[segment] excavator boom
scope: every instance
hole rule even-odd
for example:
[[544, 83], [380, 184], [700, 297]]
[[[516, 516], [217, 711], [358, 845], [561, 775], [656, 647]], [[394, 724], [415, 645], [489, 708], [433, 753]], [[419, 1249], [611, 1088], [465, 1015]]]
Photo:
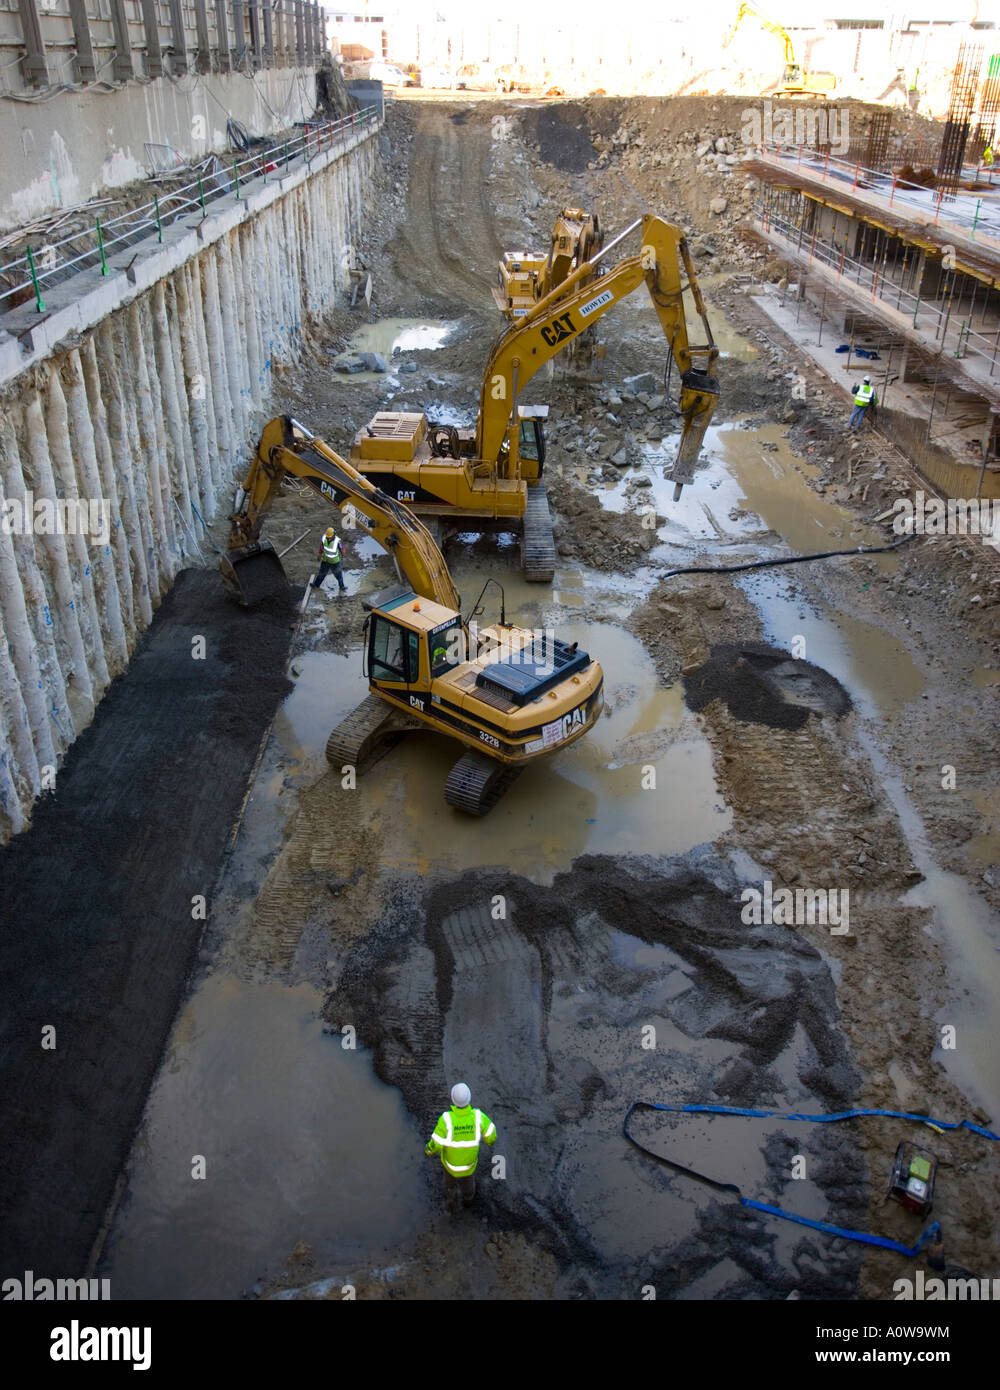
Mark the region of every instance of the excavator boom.
[[[517, 416], [518, 396], [537, 371], [644, 281], [680, 375], [682, 434], [674, 475], [677, 488], [692, 480], [694, 466], [720, 390], [714, 373], [719, 351], [714, 342], [687, 243], [680, 229], [654, 216], [646, 216], [578, 268], [504, 332], [495, 344], [485, 370], [481, 389], [476, 456], [487, 461], [496, 460]], [[598, 262], [614, 247], [639, 226], [642, 232], [640, 253], [621, 260], [596, 281], [592, 278]], [[707, 343], [696, 346], [689, 344], [683, 296], [689, 289], [704, 327]]]
[[[229, 552], [221, 568], [228, 587], [245, 605], [259, 600], [257, 577], [267, 568], [273, 570], [275, 587], [285, 584], [284, 575], [270, 545], [259, 541], [261, 526], [287, 473], [299, 478], [341, 510], [350, 504], [372, 537], [394, 558], [400, 573], [418, 595], [451, 609], [459, 609], [460, 599], [438, 547], [425, 526], [411, 510], [373, 485], [333, 450], [290, 416], [281, 416], [265, 426], [233, 517]], [[256, 573], [252, 585], [247, 575], [251, 568]], [[266, 576], [260, 583], [267, 588]]]
[[784, 50], [784, 67], [778, 91], [779, 95], [813, 95], [825, 98], [827, 92], [832, 91], [836, 85], [835, 74], [811, 71], [807, 74], [796, 60], [791, 36], [784, 27], [765, 16], [754, 4], [742, 3], [739, 9], [736, 20], [723, 42], [723, 47], [728, 47], [744, 19], [750, 16], [755, 17], [765, 29], [774, 34], [781, 40]]

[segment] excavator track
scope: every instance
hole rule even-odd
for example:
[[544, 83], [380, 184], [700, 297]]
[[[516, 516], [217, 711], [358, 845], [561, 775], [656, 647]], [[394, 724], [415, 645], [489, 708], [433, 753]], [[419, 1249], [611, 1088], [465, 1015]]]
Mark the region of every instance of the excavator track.
[[551, 582], [554, 576], [556, 556], [551, 514], [544, 485], [540, 483], [528, 490], [522, 528], [522, 566], [527, 582]]
[[337, 771], [346, 765], [353, 766], [357, 775], [361, 775], [394, 747], [408, 730], [421, 727], [420, 722], [392, 709], [374, 693], [370, 693], [361, 704], [330, 733], [326, 747], [326, 758]]
[[445, 800], [453, 808], [473, 816], [484, 817], [494, 808], [523, 770], [519, 767], [510, 767], [475, 751], [468, 751], [454, 765], [445, 783]]

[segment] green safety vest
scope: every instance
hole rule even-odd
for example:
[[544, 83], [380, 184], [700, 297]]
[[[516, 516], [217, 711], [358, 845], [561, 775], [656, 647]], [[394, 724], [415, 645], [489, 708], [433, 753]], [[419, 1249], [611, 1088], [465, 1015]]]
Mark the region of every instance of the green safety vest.
[[862, 383], [858, 388], [853, 398], [855, 406], [866, 406], [870, 404], [874, 393], [874, 387], [870, 384], [866, 384]]
[[476, 1170], [480, 1141], [492, 1146], [497, 1138], [495, 1125], [485, 1113], [470, 1106], [459, 1109], [453, 1106], [439, 1117], [435, 1130], [424, 1150], [427, 1155], [440, 1153], [443, 1167], [455, 1177], [471, 1176]]
[[329, 542], [324, 536], [322, 543], [323, 558], [325, 562], [332, 564], [339, 564], [341, 561], [341, 544], [339, 538], [335, 535]]

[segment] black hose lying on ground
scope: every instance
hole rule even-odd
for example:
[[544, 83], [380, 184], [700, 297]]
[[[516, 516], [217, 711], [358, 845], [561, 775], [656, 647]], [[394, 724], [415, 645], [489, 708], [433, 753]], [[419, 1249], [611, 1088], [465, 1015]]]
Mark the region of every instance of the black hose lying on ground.
[[862, 555], [883, 553], [897, 549], [914, 538], [917, 533], [913, 532], [898, 541], [885, 546], [875, 547], [860, 547], [852, 549], [793, 556], [749, 563], [728, 567], [692, 567], [673, 570], [661, 575], [664, 579], [685, 574], [701, 574], [722, 575], [776, 566], [787, 565], [847, 555]]

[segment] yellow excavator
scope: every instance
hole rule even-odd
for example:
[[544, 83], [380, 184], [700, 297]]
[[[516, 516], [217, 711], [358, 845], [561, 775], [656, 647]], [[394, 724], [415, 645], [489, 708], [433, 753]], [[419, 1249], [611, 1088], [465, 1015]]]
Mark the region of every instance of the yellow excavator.
[[280, 416], [265, 425], [247, 477], [237, 493], [227, 552], [219, 566], [228, 591], [246, 607], [288, 586], [282, 565], [270, 541], [260, 539], [261, 526], [287, 475], [301, 480], [340, 510], [351, 506], [359, 523], [394, 558], [402, 584], [368, 597], [364, 651], [370, 695], [330, 734], [325, 754], [339, 773], [350, 767], [359, 776], [410, 730], [434, 730], [458, 741], [465, 748], [445, 782], [445, 800], [455, 809], [478, 817], [489, 813], [525, 765], [573, 743], [592, 728], [603, 708], [603, 671], [588, 653], [549, 634], [507, 623], [502, 597], [499, 623], [479, 629], [483, 593], [467, 621], [462, 617], [458, 595], [442, 555], [428, 530], [413, 511], [366, 480], [350, 464], [290, 416]]
[[508, 322], [523, 316], [533, 305], [563, 282], [570, 273], [602, 249], [603, 241], [598, 215], [578, 208], [567, 208], [562, 210], [554, 225], [548, 255], [526, 252], [504, 252], [498, 266], [498, 283], [492, 291], [497, 306]]
[[776, 96], [814, 96], [824, 99], [836, 88], [836, 78], [833, 73], [812, 71], [807, 73], [796, 60], [792, 40], [785, 28], [767, 17], [754, 5], [743, 3], [739, 9], [736, 20], [723, 43], [723, 47], [729, 47], [744, 19], [751, 16], [757, 19], [763, 27], [778, 37], [784, 45], [784, 66], [781, 80], [776, 90]]
[[[476, 519], [475, 529], [511, 530], [514, 523], [522, 524], [522, 562], [526, 580], [550, 582], [556, 562], [552, 526], [543, 480], [545, 444], [539, 410], [520, 406], [519, 395], [541, 367], [570, 345], [613, 306], [645, 282], [680, 378], [681, 439], [673, 473], [676, 500], [684, 483], [692, 482], [694, 466], [720, 390], [714, 372], [718, 356], [688, 246], [681, 230], [653, 215], [640, 219], [576, 269], [507, 328], [494, 343], [484, 370], [475, 427], [465, 429], [431, 423], [423, 413], [380, 412], [353, 439], [349, 459], [355, 469], [392, 497], [424, 516]], [[593, 283], [604, 258], [628, 236], [641, 228], [640, 251], [617, 262]], [[708, 341], [704, 345], [689, 344], [683, 296], [690, 289]]]

